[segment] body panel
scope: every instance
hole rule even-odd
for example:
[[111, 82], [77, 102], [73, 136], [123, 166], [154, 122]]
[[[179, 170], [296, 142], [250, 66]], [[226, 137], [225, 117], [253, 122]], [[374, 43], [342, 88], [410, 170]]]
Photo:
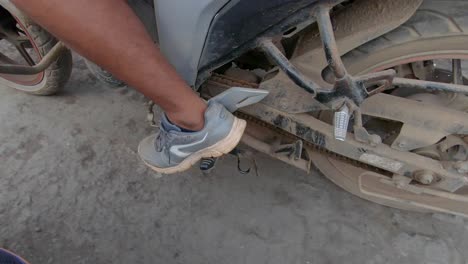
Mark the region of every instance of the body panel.
[[[241, 1], [231, 2], [223, 8], [212, 23], [202, 56], [198, 71], [197, 83], [197, 87], [203, 83], [210, 76], [212, 71], [221, 66], [239, 57], [250, 50], [257, 48], [259, 44], [259, 39], [264, 38], [268, 38], [281, 39], [286, 32], [289, 36], [291, 30], [297, 32], [315, 21], [313, 11], [321, 1], [317, 0], [277, 0], [271, 1], [261, 0], [251, 3], [245, 0], [239, 0]], [[345, 0], [329, 0], [329, 5], [335, 5], [340, 3]], [[230, 23], [236, 24], [231, 27]], [[230, 22], [230, 19], [235, 20]]]
[[206, 67], [210, 62], [214, 61], [236, 49], [247, 42], [256, 38], [269, 29], [292, 15], [303, 8], [318, 1], [319, 0], [258, 0], [254, 1], [244, 0], [232, 1], [221, 10], [213, 21], [208, 36], [200, 63], [199, 68]]
[[199, 61], [207, 34], [212, 20], [218, 12], [230, 0], [199, 0], [195, 1], [191, 0], [154, 0], [160, 47], [163, 53], [169, 61], [188, 84], [193, 86], [196, 82]]

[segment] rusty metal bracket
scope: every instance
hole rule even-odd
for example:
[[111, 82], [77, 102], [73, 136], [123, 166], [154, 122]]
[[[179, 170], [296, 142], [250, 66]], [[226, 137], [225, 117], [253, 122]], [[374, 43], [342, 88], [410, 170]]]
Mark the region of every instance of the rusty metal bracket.
[[[392, 86], [392, 81], [395, 75], [395, 71], [390, 70], [353, 77], [347, 71], [341, 59], [335, 38], [330, 16], [330, 11], [331, 5], [324, 3], [317, 6], [315, 13], [326, 58], [329, 65], [336, 78], [335, 84], [333, 89], [329, 89], [323, 88], [307, 77], [299, 70], [284, 56], [279, 47], [274, 43], [273, 39], [263, 39], [259, 40], [259, 45], [268, 57], [297, 85], [314, 96], [321, 102], [327, 104], [331, 107], [334, 101], [345, 98], [349, 98], [358, 106], [369, 96], [380, 92]], [[378, 87], [369, 91], [367, 87], [378, 85]]]
[[59, 58], [59, 56], [68, 48], [61, 42], [57, 42], [53, 48], [42, 58], [40, 62], [35, 65], [31, 66], [20, 65], [12, 64], [0, 65], [0, 73], [5, 74], [27, 75], [31, 75], [39, 73], [45, 70], [55, 61]]

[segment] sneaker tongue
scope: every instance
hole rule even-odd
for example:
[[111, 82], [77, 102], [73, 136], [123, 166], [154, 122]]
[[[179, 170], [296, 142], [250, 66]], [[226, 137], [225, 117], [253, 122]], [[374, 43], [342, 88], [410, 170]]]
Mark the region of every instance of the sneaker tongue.
[[181, 128], [176, 125], [175, 125], [170, 122], [165, 114], [163, 114], [163, 116], [161, 120], [161, 125], [163, 129], [169, 132], [172, 131], [182, 132]]

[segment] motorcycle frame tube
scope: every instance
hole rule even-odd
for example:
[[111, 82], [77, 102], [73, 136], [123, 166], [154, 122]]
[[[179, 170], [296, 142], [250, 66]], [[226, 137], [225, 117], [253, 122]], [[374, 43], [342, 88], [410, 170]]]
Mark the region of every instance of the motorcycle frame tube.
[[272, 61], [283, 71], [287, 74], [290, 79], [297, 85], [314, 96], [315, 97], [320, 88], [317, 84], [310, 80], [305, 76], [292, 64], [290, 62], [276, 46], [271, 39], [262, 39], [260, 42], [260, 46], [265, 53], [270, 59]]

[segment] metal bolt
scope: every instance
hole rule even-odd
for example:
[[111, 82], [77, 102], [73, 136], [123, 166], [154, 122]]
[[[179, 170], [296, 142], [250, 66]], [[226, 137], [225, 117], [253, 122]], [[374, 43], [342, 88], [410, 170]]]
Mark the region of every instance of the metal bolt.
[[420, 171], [418, 171], [413, 174], [413, 179], [418, 182], [422, 184], [427, 185], [431, 184], [434, 180], [434, 176], [432, 172], [424, 170]]

